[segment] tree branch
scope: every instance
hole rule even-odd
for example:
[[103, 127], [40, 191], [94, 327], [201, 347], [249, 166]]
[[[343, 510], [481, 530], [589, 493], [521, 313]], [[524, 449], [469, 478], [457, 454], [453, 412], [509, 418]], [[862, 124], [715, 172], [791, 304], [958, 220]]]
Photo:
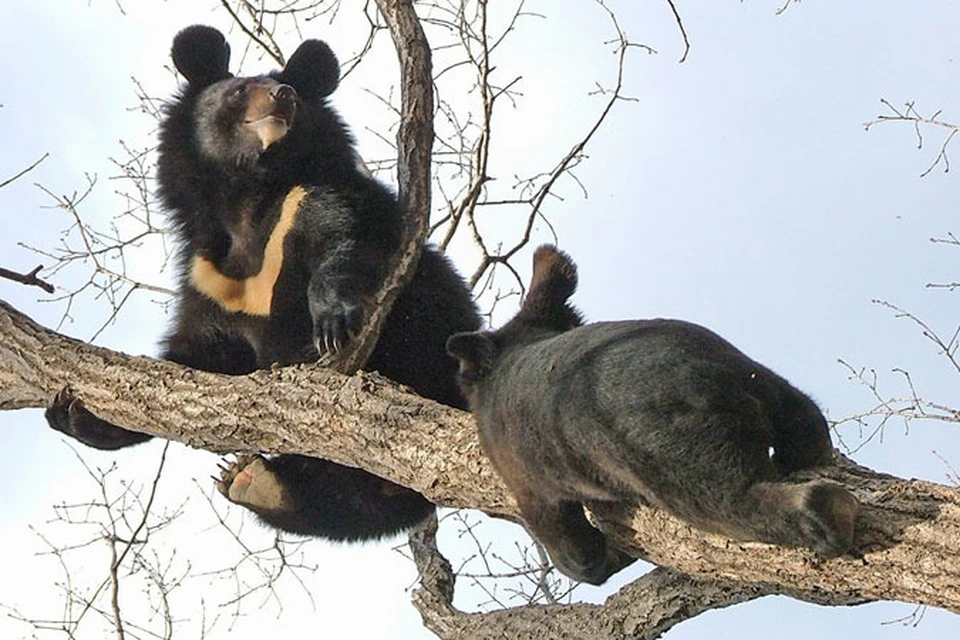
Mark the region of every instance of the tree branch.
[[25, 274], [17, 272], [0, 267], [0, 278], [8, 279], [29, 286], [36, 286], [41, 288], [48, 293], [54, 293], [55, 289], [53, 285], [38, 277], [38, 273], [43, 269], [43, 265], [39, 265], [31, 271]]
[[775, 592], [772, 588], [749, 585], [734, 582], [692, 578], [668, 569], [657, 568], [610, 596], [603, 605], [588, 604], [523, 606], [485, 613], [463, 613], [452, 607], [454, 576], [451, 565], [440, 553], [436, 544], [437, 521], [434, 517], [410, 535], [410, 545], [422, 584], [413, 594], [413, 602], [422, 615], [425, 626], [444, 639], [499, 640], [503, 638], [562, 637], [656, 639], [677, 624], [709, 610], [729, 606]]
[[0, 190], [31, 171], [46, 159], [49, 155], [49, 153], [45, 153], [40, 158], [27, 167], [11, 177], [0, 181]]
[[[0, 302], [0, 410], [45, 406], [52, 395], [68, 384], [93, 412], [114, 423], [216, 452], [251, 451], [303, 453], [359, 467], [419, 491], [438, 504], [477, 509], [514, 519], [517, 513], [514, 501], [481, 452], [472, 419], [468, 414], [419, 398], [375, 374], [348, 376], [314, 366], [291, 367], [233, 377], [192, 370], [143, 357], [131, 357], [66, 338], [42, 328], [6, 304]], [[804, 475], [830, 478], [850, 488], [863, 503], [855, 539], [864, 559], [846, 557], [821, 563], [809, 551], [784, 549], [760, 543], [741, 543], [701, 532], [666, 513], [644, 507], [620, 512], [600, 510], [596, 513], [618, 544], [657, 564], [703, 579], [720, 580], [715, 589], [747, 589], [746, 594], [779, 593], [823, 604], [843, 605], [874, 600], [900, 600], [960, 611], [960, 489], [881, 475], [838, 457], [837, 466]], [[723, 591], [730, 604], [745, 596]]]
[[398, 195], [401, 208], [405, 214], [400, 253], [395, 258], [390, 273], [376, 295], [370, 316], [342, 360], [336, 361], [335, 368], [345, 373], [353, 373], [364, 365], [375, 347], [379, 333], [397, 295], [413, 277], [428, 234], [431, 205], [431, 165], [434, 134], [433, 125], [433, 96], [431, 52], [421, 25], [410, 0], [377, 0], [377, 5], [387, 24], [396, 48], [401, 70], [401, 118], [397, 139], [398, 161]]

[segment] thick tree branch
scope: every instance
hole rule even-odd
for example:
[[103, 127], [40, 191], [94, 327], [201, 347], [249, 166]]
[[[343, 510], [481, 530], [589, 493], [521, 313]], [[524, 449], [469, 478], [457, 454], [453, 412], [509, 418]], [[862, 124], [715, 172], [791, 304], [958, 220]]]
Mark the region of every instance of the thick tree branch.
[[[471, 416], [413, 395], [376, 374], [343, 375], [331, 370], [311, 365], [263, 371], [245, 376], [227, 376], [184, 368], [172, 363], [144, 357], [132, 357], [70, 339], [44, 329], [0, 300], [0, 410], [46, 407], [55, 393], [67, 385], [95, 413], [109, 422], [214, 452], [300, 452], [367, 469], [430, 495], [436, 502], [464, 507], [475, 501], [496, 514], [516, 513], [511, 498], [480, 451]], [[450, 454], [437, 454], [436, 447], [421, 448], [422, 442], [431, 440], [452, 448]]]
[[497, 640], [504, 638], [557, 638], [575, 636], [586, 638], [655, 639], [677, 624], [709, 610], [728, 606], [777, 592], [773, 588], [742, 584], [737, 582], [693, 578], [668, 569], [657, 568], [610, 596], [603, 605], [588, 604], [524, 606], [485, 613], [463, 613], [452, 606], [454, 575], [450, 564], [439, 552], [436, 543], [437, 520], [434, 518], [411, 534], [410, 545], [422, 584], [413, 594], [413, 601], [423, 617], [425, 626], [444, 639]]
[[386, 279], [375, 299], [370, 316], [346, 357], [335, 365], [343, 373], [353, 373], [363, 366], [374, 349], [381, 327], [389, 312], [398, 293], [413, 277], [428, 233], [431, 207], [431, 165], [434, 134], [433, 123], [433, 96], [431, 52], [421, 25], [410, 0], [377, 0], [377, 5], [387, 24], [396, 47], [401, 73], [401, 120], [397, 136], [399, 200], [405, 214], [401, 248], [392, 265], [391, 275]]
[[[7, 305], [0, 303], [0, 410], [44, 406], [55, 392], [69, 384], [90, 409], [111, 422], [213, 451], [253, 450], [309, 454], [360, 467], [417, 490], [439, 504], [478, 509], [515, 518], [515, 504], [481, 452], [470, 415], [414, 396], [374, 374], [343, 375], [314, 366], [293, 367], [235, 377], [205, 373], [142, 357], [130, 357], [68, 339], [40, 327]], [[864, 505], [857, 529], [857, 544], [865, 559], [843, 558], [821, 563], [808, 551], [783, 549], [759, 543], [740, 543], [703, 533], [668, 515], [645, 507], [624, 514], [598, 510], [606, 528], [620, 543], [656, 563], [700, 578], [719, 579], [718, 590], [729, 582], [755, 593], [778, 593], [825, 604], [848, 604], [871, 600], [902, 600], [960, 611], [960, 491], [935, 484], [880, 475], [840, 459], [837, 466], [817, 473], [849, 486]]]

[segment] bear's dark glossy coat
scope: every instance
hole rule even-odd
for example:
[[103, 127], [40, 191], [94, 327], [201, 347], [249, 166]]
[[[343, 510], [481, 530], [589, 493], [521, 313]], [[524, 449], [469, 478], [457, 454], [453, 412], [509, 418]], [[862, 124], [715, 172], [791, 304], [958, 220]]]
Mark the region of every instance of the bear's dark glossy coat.
[[552, 247], [541, 247], [535, 254], [533, 280], [520, 313], [498, 331], [456, 334], [448, 340], [448, 351], [460, 360], [461, 383], [480, 429], [481, 445], [517, 499], [523, 517], [561, 571], [576, 579], [599, 585], [631, 560], [608, 544], [584, 516], [582, 504], [643, 502], [663, 508], [704, 529], [740, 539], [810, 547], [825, 558], [841, 554], [851, 548], [857, 501], [845, 488], [821, 481], [792, 484], [783, 481], [792, 471], [831, 463], [832, 450], [826, 422], [818, 408], [807, 396], [709, 330], [687, 322], [661, 319], [582, 324], [579, 313], [566, 302], [576, 289], [576, 269], [570, 258]]
[[[233, 77], [228, 70], [229, 48], [222, 34], [211, 27], [192, 26], [177, 34], [172, 49], [173, 61], [188, 83], [167, 107], [160, 131], [157, 192], [173, 223], [178, 253], [179, 282], [175, 320], [163, 344], [163, 358], [197, 369], [239, 375], [270, 366], [315, 361], [320, 354], [341, 349], [363, 324], [370, 300], [385, 276], [384, 270], [400, 242], [401, 214], [395, 195], [361, 167], [349, 131], [325, 100], [339, 82], [339, 64], [325, 42], [304, 41], [281, 71], [254, 77]], [[388, 535], [415, 524], [432, 511], [432, 505], [419, 494], [359, 470], [296, 454], [271, 458], [245, 457], [224, 472], [220, 487], [227, 497], [254, 510], [268, 523], [288, 531], [343, 540], [365, 539]], [[481, 325], [468, 288], [443, 255], [427, 246], [413, 280], [398, 297], [384, 325], [377, 345], [366, 367], [413, 388], [419, 394], [456, 407], [466, 407], [456, 381], [456, 363], [445, 353], [445, 338], [458, 331], [475, 330]], [[46, 413], [51, 426], [97, 448], [117, 449], [149, 438], [99, 420], [68, 394], [60, 394]]]

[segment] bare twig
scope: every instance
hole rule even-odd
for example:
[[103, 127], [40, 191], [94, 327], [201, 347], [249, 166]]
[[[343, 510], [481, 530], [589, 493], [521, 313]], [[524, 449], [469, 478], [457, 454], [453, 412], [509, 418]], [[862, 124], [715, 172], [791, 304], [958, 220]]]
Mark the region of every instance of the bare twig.
[[684, 51], [678, 62], [683, 63], [686, 59], [690, 49], [690, 43], [680, 15], [673, 0], [666, 0], [673, 14], [676, 23], [678, 27], [684, 43]]
[[[621, 28], [615, 15], [601, 0], [595, 4], [606, 13], [615, 33], [613, 41], [617, 58], [616, 86], [612, 89], [599, 88], [594, 92], [608, 97], [598, 116], [589, 128], [551, 170], [518, 180], [513, 188], [517, 196], [505, 198], [492, 198], [488, 189], [493, 179], [490, 164], [489, 142], [493, 135], [492, 121], [499, 98], [513, 98], [519, 78], [513, 78], [501, 85], [494, 84], [491, 56], [494, 50], [516, 26], [519, 18], [524, 15], [522, 2], [501, 33], [495, 35], [488, 32], [486, 3], [479, 3], [473, 21], [462, 17], [456, 25], [462, 46], [467, 53], [467, 63], [475, 70], [476, 84], [480, 98], [479, 121], [463, 122], [441, 104], [441, 112], [461, 134], [450, 148], [459, 163], [455, 167], [468, 181], [459, 191], [459, 202], [454, 204], [448, 196], [446, 214], [441, 222], [448, 225], [441, 246], [448, 245], [462, 220], [466, 222], [475, 245], [480, 249], [481, 258], [467, 282], [481, 293], [491, 290], [493, 272], [499, 266], [505, 267], [516, 290], [523, 292], [523, 281], [510, 262], [530, 242], [535, 224], [543, 223], [551, 233], [553, 229], [544, 211], [548, 199], [558, 197], [554, 189], [562, 178], [569, 178], [583, 189], [573, 170], [585, 159], [585, 148], [606, 120], [613, 107], [620, 101], [630, 99], [622, 95], [626, 55], [631, 48], [647, 48], [630, 42]], [[480, 217], [483, 212], [502, 207], [518, 207], [525, 210], [517, 237], [506, 247], [488, 242], [481, 228]], [[468, 138], [466, 133], [473, 130], [477, 132]]]
[[799, 4], [800, 0], [785, 0], [783, 5], [782, 5], [775, 11], [775, 15], [781, 15], [788, 9], [790, 5], [795, 3]]
[[934, 329], [914, 314], [884, 300], [875, 299], [871, 302], [894, 311], [897, 318], [907, 318], [921, 328], [923, 336], [935, 344], [939, 350], [939, 354], [944, 356], [949, 361], [955, 372], [960, 373], [960, 363], [957, 352], [960, 345], [960, 325], [953, 331], [949, 338], [944, 338]]
[[[933, 420], [951, 423], [960, 423], [960, 410], [942, 404], [923, 400], [917, 393], [908, 372], [901, 369], [893, 370], [903, 377], [910, 392], [909, 396], [890, 396], [880, 390], [876, 371], [857, 368], [842, 359], [837, 361], [849, 371], [850, 379], [857, 381], [867, 389], [875, 402], [875, 406], [865, 411], [854, 414], [833, 422], [833, 427], [840, 445], [847, 454], [855, 453], [868, 443], [876, 438], [882, 439], [886, 426], [893, 420], [898, 420], [908, 432], [912, 420]], [[855, 446], [849, 446], [839, 428], [847, 424], [857, 425], [860, 430], [860, 442]]]
[[265, 602], [272, 602], [279, 612], [283, 610], [283, 600], [278, 588], [283, 578], [292, 578], [315, 608], [316, 604], [301, 575], [302, 571], [313, 573], [318, 569], [318, 565], [305, 563], [305, 550], [309, 544], [310, 540], [289, 540], [276, 531], [267, 545], [252, 547], [246, 537], [242, 527], [234, 527], [227, 519], [227, 513], [222, 510], [221, 503], [213, 500], [211, 492], [198, 488], [219, 523], [219, 527], [236, 547], [239, 554], [238, 560], [231, 565], [197, 573], [195, 577], [222, 580], [232, 585], [233, 595], [218, 604], [218, 608], [232, 610], [231, 616], [235, 621], [242, 617], [242, 605], [253, 596], [261, 596], [255, 607], [261, 610]]
[[121, 173], [114, 179], [126, 181], [134, 186], [132, 193], [118, 193], [127, 203], [127, 208], [115, 217], [108, 232], [97, 229], [86, 220], [81, 211], [84, 202], [92, 193], [97, 184], [96, 176], [87, 175], [85, 188], [69, 194], [58, 195], [44, 185], [37, 186], [54, 201], [52, 207], [66, 212], [72, 224], [61, 234], [59, 246], [53, 250], [24, 245], [20, 245], [55, 262], [49, 270], [51, 278], [65, 269], [75, 265], [88, 272], [85, 282], [48, 302], [66, 302], [61, 324], [69, 318], [74, 302], [79, 296], [90, 293], [97, 299], [107, 300], [111, 311], [92, 336], [91, 341], [111, 324], [135, 293], [146, 290], [169, 298], [173, 292], [166, 287], [146, 282], [128, 273], [128, 264], [136, 265], [137, 261], [127, 261], [127, 251], [140, 248], [145, 242], [159, 239], [162, 244], [165, 230], [153, 222], [154, 214], [151, 194], [147, 185], [152, 165], [148, 158], [152, 150], [134, 150], [124, 146], [128, 159], [122, 162], [114, 161]]
[[250, 28], [233, 8], [228, 0], [221, 0], [221, 5], [248, 38], [250, 42], [254, 44], [270, 57], [282, 68], [285, 64], [285, 57], [273, 37], [272, 30], [266, 29], [261, 22], [255, 11], [251, 11], [250, 3], [244, 2], [240, 3], [254, 19], [254, 26]]
[[54, 293], [55, 287], [51, 284], [39, 278], [37, 274], [43, 269], [43, 265], [39, 265], [30, 272], [23, 274], [0, 267], [0, 277], [14, 281], [30, 286], [36, 286], [41, 288], [48, 293]]
[[891, 113], [877, 115], [875, 119], [864, 123], [865, 131], [877, 124], [892, 122], [907, 122], [912, 124], [916, 136], [918, 149], [923, 149], [923, 138], [921, 125], [943, 128], [949, 131], [940, 146], [939, 152], [931, 164], [919, 176], [924, 177], [931, 173], [934, 168], [943, 163], [945, 173], [949, 172], [950, 166], [947, 150], [948, 146], [958, 131], [958, 126], [940, 119], [941, 109], [928, 116], [923, 116], [916, 110], [914, 101], [906, 102], [903, 109], [898, 109], [883, 97], [880, 101]]
[[[954, 247], [960, 247], [960, 241], [952, 232], [948, 232], [944, 238], [931, 238], [930, 241], [936, 244], [944, 244], [951, 245]], [[941, 283], [929, 283], [925, 286], [928, 288], [942, 288], [952, 292], [959, 288], [960, 288], [960, 282], [954, 281], [953, 282]]]
[[0, 190], [20, 178], [34, 169], [48, 157], [50, 153], [45, 153], [40, 158], [30, 165], [13, 176], [0, 182]]

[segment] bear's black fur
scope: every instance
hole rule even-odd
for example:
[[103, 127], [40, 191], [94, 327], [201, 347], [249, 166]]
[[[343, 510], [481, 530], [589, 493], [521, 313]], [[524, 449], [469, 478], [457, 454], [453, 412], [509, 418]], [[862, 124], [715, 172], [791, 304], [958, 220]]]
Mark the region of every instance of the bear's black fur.
[[559, 569], [570, 577], [599, 585], [631, 559], [606, 544], [604, 536], [585, 519], [582, 504], [645, 502], [668, 510], [702, 528], [740, 539], [810, 547], [825, 558], [840, 555], [851, 547], [858, 502], [844, 487], [821, 481], [791, 484], [783, 480], [792, 471], [829, 464], [833, 455], [827, 425], [819, 409], [807, 396], [706, 328], [685, 322], [661, 319], [582, 324], [579, 313], [566, 302], [576, 289], [576, 267], [568, 256], [547, 245], [535, 253], [533, 282], [519, 314], [498, 331], [461, 333], [450, 337], [447, 350], [459, 359], [461, 383], [477, 421], [483, 448], [517, 499], [523, 517]]
[[[172, 46], [173, 61], [188, 83], [166, 109], [160, 132], [157, 191], [172, 220], [178, 247], [179, 284], [174, 325], [164, 341], [162, 357], [197, 369], [239, 375], [270, 366], [315, 361], [319, 354], [340, 350], [363, 324], [370, 300], [384, 278], [387, 262], [399, 246], [402, 217], [394, 193], [371, 177], [359, 163], [349, 131], [325, 100], [339, 82], [339, 64], [325, 42], [304, 41], [282, 70], [255, 77], [233, 77], [228, 70], [229, 47], [219, 30], [197, 25], [179, 32]], [[415, 524], [432, 511], [432, 505], [419, 494], [359, 470], [296, 454], [271, 458], [245, 457], [224, 472], [219, 488], [229, 498], [254, 510], [268, 523], [288, 531], [343, 540], [365, 539], [388, 535]], [[443, 255], [427, 246], [412, 281], [397, 298], [366, 367], [409, 386], [419, 394], [456, 407], [466, 407], [456, 380], [456, 362], [445, 353], [445, 339], [455, 332], [478, 329], [480, 321], [468, 288]], [[147, 440], [147, 436], [107, 424], [86, 410], [77, 399], [61, 393], [46, 414], [52, 426], [92, 446], [112, 450]]]

